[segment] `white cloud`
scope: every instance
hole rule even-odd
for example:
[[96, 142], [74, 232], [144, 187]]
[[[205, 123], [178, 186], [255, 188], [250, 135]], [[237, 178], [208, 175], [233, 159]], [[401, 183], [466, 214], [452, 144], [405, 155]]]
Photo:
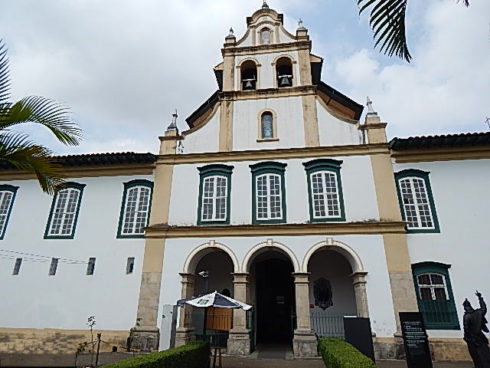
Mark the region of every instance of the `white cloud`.
[[363, 49], [337, 62], [334, 68], [337, 79], [344, 81], [351, 96], [359, 101], [365, 102], [365, 96], [369, 95], [374, 101], [374, 105], [384, 121], [388, 121], [390, 135], [406, 136], [413, 135], [454, 133], [464, 131], [480, 131], [485, 129], [484, 120], [490, 113], [489, 107], [490, 65], [489, 40], [489, 25], [487, 15], [490, 11], [490, 2], [472, 2], [471, 8], [465, 9], [462, 5], [449, 2], [435, 1], [426, 8], [419, 24], [423, 28], [416, 31], [422, 35], [412, 46], [414, 61], [410, 64], [396, 61], [395, 64], [381, 66], [374, 51]]

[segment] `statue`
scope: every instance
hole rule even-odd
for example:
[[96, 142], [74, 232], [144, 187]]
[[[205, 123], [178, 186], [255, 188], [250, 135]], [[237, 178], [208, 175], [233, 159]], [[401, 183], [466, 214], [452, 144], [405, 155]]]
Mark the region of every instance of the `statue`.
[[490, 349], [488, 340], [483, 332], [489, 332], [485, 315], [488, 309], [480, 292], [476, 291], [477, 298], [478, 296], [480, 308], [475, 310], [467, 299], [463, 302], [464, 309], [465, 311], [463, 319], [464, 331], [464, 339], [467, 343], [469, 352], [476, 368], [490, 368]]

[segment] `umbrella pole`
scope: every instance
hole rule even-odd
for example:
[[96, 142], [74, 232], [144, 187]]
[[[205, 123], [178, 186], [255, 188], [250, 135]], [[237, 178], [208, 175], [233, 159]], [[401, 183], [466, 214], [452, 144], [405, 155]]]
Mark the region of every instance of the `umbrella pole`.
[[206, 336], [207, 320], [207, 315], [208, 307], [207, 307], [205, 308], [204, 309], [204, 317], [203, 332], [203, 336], [205, 342], [206, 340]]

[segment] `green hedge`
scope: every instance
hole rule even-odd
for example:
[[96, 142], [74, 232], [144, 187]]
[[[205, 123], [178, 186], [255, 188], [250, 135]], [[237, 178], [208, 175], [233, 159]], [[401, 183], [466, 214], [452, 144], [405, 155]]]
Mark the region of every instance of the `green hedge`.
[[319, 340], [318, 347], [321, 355], [325, 363], [327, 368], [376, 368], [375, 364], [371, 359], [364, 355], [353, 346], [342, 339], [338, 338], [320, 338]]
[[210, 363], [210, 353], [209, 344], [202, 342], [190, 342], [183, 346], [176, 348], [144, 355], [140, 355], [114, 363], [102, 366], [105, 368], [208, 368]]

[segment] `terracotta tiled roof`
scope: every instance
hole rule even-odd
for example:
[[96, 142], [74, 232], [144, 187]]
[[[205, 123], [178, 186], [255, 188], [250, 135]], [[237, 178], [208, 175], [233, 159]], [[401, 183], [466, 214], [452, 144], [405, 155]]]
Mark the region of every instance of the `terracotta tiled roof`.
[[445, 135], [425, 136], [420, 136], [405, 138], [394, 138], [388, 143], [391, 150], [405, 150], [425, 148], [434, 148], [476, 146], [483, 146], [490, 145], [490, 132], [480, 132], [478, 133], [466, 133]]
[[[156, 160], [156, 156], [151, 153], [118, 152], [116, 153], [103, 153], [85, 154], [75, 155], [53, 156], [65, 167], [94, 166], [105, 166], [123, 164], [154, 163]], [[16, 169], [15, 167], [6, 161], [0, 161], [0, 170]]]

